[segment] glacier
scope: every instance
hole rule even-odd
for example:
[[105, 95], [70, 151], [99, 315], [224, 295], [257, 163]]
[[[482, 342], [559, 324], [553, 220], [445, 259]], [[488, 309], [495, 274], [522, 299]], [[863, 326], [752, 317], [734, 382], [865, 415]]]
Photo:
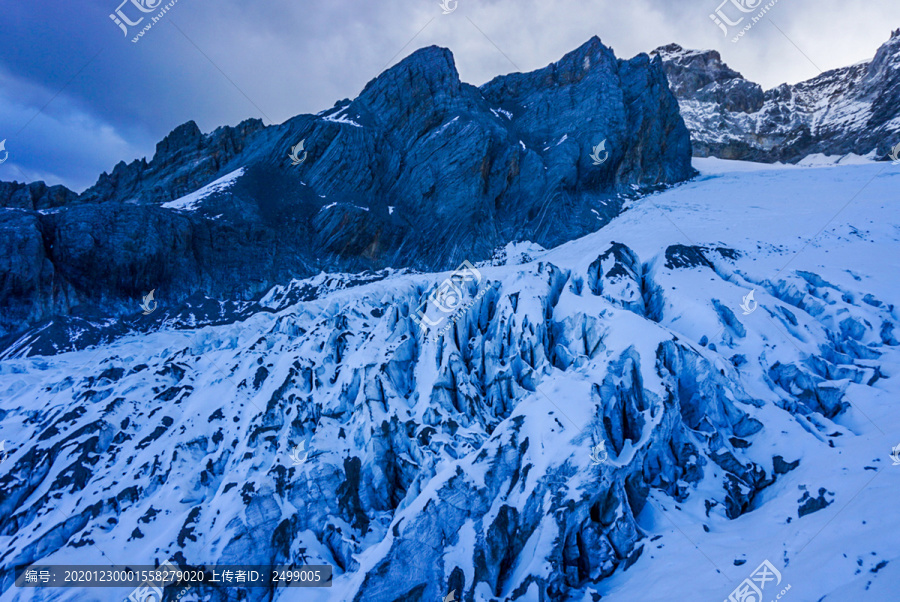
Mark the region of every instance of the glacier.
[[[0, 600], [123, 600], [130, 591], [111, 589], [16, 589], [13, 567], [24, 564], [223, 564], [331, 564], [336, 578], [331, 588], [303, 590], [303, 600], [441, 600], [450, 592], [463, 601], [724, 599], [766, 559], [779, 570], [785, 600], [890, 600], [900, 581], [893, 498], [900, 480], [890, 449], [900, 442], [897, 402], [900, 218], [896, 206], [900, 166], [883, 163], [818, 167], [779, 166], [694, 158], [699, 177], [665, 191], [627, 201], [623, 212], [598, 231], [549, 250], [522, 240], [476, 266], [483, 279], [463, 290], [472, 303], [440, 338], [425, 337], [412, 315], [452, 273], [420, 273], [406, 269], [364, 274], [325, 274], [275, 287], [257, 305], [222, 323], [174, 317], [143, 332], [128, 332], [90, 348], [53, 354], [7, 353], [0, 361], [0, 434], [7, 451], [0, 468]], [[181, 600], [294, 600], [293, 590], [191, 589]], [[305, 441], [309, 458], [295, 466], [289, 453]], [[599, 463], [591, 453], [602, 443], [608, 453]]]

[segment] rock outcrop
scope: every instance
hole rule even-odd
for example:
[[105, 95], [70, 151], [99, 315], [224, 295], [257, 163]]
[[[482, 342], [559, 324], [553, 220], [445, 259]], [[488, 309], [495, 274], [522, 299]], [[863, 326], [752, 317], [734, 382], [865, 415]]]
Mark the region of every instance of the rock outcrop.
[[[618, 213], [625, 197], [676, 183], [692, 176], [690, 140], [659, 61], [643, 56], [621, 61], [595, 37], [554, 64], [532, 73], [502, 76], [479, 88], [460, 81], [451, 52], [438, 46], [420, 49], [370, 82], [355, 100], [346, 100], [317, 115], [302, 115], [269, 127], [254, 119], [204, 135], [192, 121], [177, 128], [158, 144], [153, 159], [119, 164], [82, 195], [40, 185], [3, 184], [0, 190], [3, 267], [0, 282], [0, 334], [58, 315], [123, 314], [151, 289], [173, 305], [192, 295], [226, 298], [254, 298], [280, 282], [325, 271], [381, 269], [388, 266], [439, 269], [488, 258], [495, 249], [511, 241], [528, 239], [547, 247], [595, 231]], [[590, 159], [591, 149], [604, 141], [608, 154], [600, 166]], [[288, 151], [303, 140], [304, 149], [294, 166]]]
[[660, 47], [650, 54], [661, 58], [672, 89], [678, 98], [682, 114], [691, 133], [694, 155], [763, 162], [782, 162], [795, 163], [811, 155], [823, 154], [837, 159], [849, 154], [885, 159], [900, 139], [900, 29], [880, 48], [871, 61], [825, 72], [815, 78], [793, 85], [784, 84], [766, 91], [727, 66], [716, 51], [687, 50], [676, 44]]

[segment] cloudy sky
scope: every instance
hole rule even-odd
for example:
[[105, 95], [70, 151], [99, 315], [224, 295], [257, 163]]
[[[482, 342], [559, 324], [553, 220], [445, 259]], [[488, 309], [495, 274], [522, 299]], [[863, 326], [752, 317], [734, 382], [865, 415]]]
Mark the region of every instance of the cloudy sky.
[[[264, 0], [180, 0], [135, 44], [130, 39], [150, 20], [148, 16], [126, 36], [109, 16], [118, 9], [133, 22], [142, 14], [132, 2], [151, 8], [166, 0], [77, 0], [5, 0], [0, 21], [0, 140], [5, 138], [9, 159], [0, 166], [0, 181], [44, 181], [83, 190], [119, 161], [153, 156], [155, 143], [178, 125], [193, 118], [204, 132], [254, 116], [274, 124], [300, 113], [314, 113], [332, 106], [336, 100], [355, 97], [372, 77], [420, 47], [435, 44], [452, 49], [463, 81], [479, 85], [499, 74], [541, 68], [596, 35], [620, 57], [628, 58], [674, 41], [688, 48], [716, 48], [730, 66], [767, 88], [783, 82], [798, 82], [826, 70], [869, 59], [900, 23], [900, 4], [895, 0], [780, 0], [739, 43], [732, 43], [709, 17], [722, 0], [447, 0], [456, 10], [445, 16], [437, 0]], [[762, 0], [733, 0], [754, 7]]]

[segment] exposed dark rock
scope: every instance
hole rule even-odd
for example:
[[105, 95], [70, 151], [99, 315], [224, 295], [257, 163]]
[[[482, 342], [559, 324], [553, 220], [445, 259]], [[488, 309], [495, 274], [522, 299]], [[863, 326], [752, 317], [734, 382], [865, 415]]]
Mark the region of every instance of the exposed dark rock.
[[661, 58], [672, 89], [678, 98], [685, 121], [691, 132], [694, 156], [765, 162], [795, 162], [817, 153], [839, 157], [852, 153], [884, 159], [898, 140], [897, 119], [900, 111], [900, 29], [880, 47], [871, 61], [825, 72], [809, 80], [793, 85], [784, 84], [766, 91], [727, 66], [716, 51], [686, 50], [674, 43], [658, 48], [650, 54]]
[[820, 510], [826, 507], [834, 501], [832, 500], [826, 500], [825, 497], [826, 494], [833, 496], [833, 493], [827, 492], [825, 488], [820, 488], [818, 492], [818, 497], [813, 498], [808, 491], [805, 491], [803, 497], [797, 501], [801, 504], [798, 508], [798, 517], [802, 518], [802, 517]]
[[712, 269], [713, 265], [709, 260], [704, 253], [704, 247], [679, 245], [668, 246], [665, 253], [666, 261], [665, 267], [669, 269], [684, 269], [698, 267], [708, 267]]
[[782, 456], [778, 455], [773, 457], [773, 470], [776, 475], [785, 474], [796, 468], [801, 463], [799, 459], [793, 462], [785, 462]]
[[610, 248], [591, 264], [588, 274], [588, 284], [591, 291], [596, 295], [601, 295], [615, 304], [643, 316], [646, 312], [644, 293], [647, 289], [643, 279], [643, 268], [637, 255], [628, 247], [619, 243], [613, 243]]
[[0, 208], [22, 209], [32, 211], [46, 210], [65, 206], [77, 200], [78, 195], [63, 186], [48, 186], [42, 182], [36, 182], [29, 184], [22, 184], [15, 182], [0, 182]]
[[[446, 268], [490, 257], [495, 249], [513, 240], [528, 239], [548, 247], [585, 234], [607, 223], [620, 210], [623, 196], [674, 184], [692, 176], [690, 140], [659, 60], [640, 55], [630, 60], [617, 59], [596, 37], [555, 63], [537, 71], [499, 77], [479, 88], [460, 82], [451, 52], [439, 47], [422, 48], [370, 82], [354, 101], [342, 101], [319, 115], [301, 115], [273, 127], [254, 119], [204, 135], [193, 121], [179, 126], [158, 144], [153, 159], [119, 164], [80, 196], [59, 187], [0, 183], [0, 206], [15, 208], [0, 213], [0, 336], [59, 315], [106, 316], [137, 315], [140, 298], [153, 289], [163, 312], [194, 296], [242, 299], [257, 297], [278, 283], [327, 271], [358, 271], [385, 267]], [[229, 185], [216, 186], [196, 207], [170, 208], [161, 206], [241, 168], [244, 172]], [[591, 148], [604, 140], [611, 156], [601, 166], [592, 165]], [[292, 166], [287, 152], [302, 139], [308, 154], [302, 165]]]

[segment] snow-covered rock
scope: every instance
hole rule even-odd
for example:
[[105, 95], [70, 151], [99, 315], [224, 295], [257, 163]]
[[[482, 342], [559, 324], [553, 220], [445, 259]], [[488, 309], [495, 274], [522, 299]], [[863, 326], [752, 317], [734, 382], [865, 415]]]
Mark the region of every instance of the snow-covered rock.
[[900, 30], [896, 30], [886, 43], [881, 46], [872, 60], [825, 72], [809, 80], [793, 85], [784, 84], [766, 91], [727, 66], [716, 51], [687, 50], [676, 44], [660, 47], [650, 54], [661, 58], [672, 89], [678, 98], [682, 115], [691, 134], [694, 156], [753, 161], [796, 163], [811, 156], [832, 156], [831, 163], [865, 157], [884, 159], [900, 141]]
[[[18, 355], [0, 360], [0, 435], [9, 454], [0, 469], [0, 600], [123, 599], [127, 590], [15, 589], [11, 569], [20, 564], [151, 564], [171, 558], [182, 564], [332, 564], [336, 574], [332, 588], [303, 590], [303, 600], [439, 600], [452, 590], [460, 600], [620, 600], [723, 599], [768, 558], [795, 600], [881, 600], [897, 581], [895, 537], [900, 521], [892, 505], [900, 473], [888, 457], [900, 424], [896, 404], [899, 222], [893, 200], [899, 168], [882, 165], [776, 168], [702, 160], [700, 179], [637, 201], [600, 231], [548, 251], [526, 243], [512, 245], [463, 292], [476, 300], [441, 337], [425, 337], [411, 315], [449, 275], [400, 272], [351, 276], [326, 274], [273, 290], [257, 307], [225, 323], [194, 328], [165, 325], [80, 351], [41, 356]], [[294, 600], [294, 590], [195, 589], [184, 600]], [[308, 460], [296, 466], [289, 454], [307, 441]]]

